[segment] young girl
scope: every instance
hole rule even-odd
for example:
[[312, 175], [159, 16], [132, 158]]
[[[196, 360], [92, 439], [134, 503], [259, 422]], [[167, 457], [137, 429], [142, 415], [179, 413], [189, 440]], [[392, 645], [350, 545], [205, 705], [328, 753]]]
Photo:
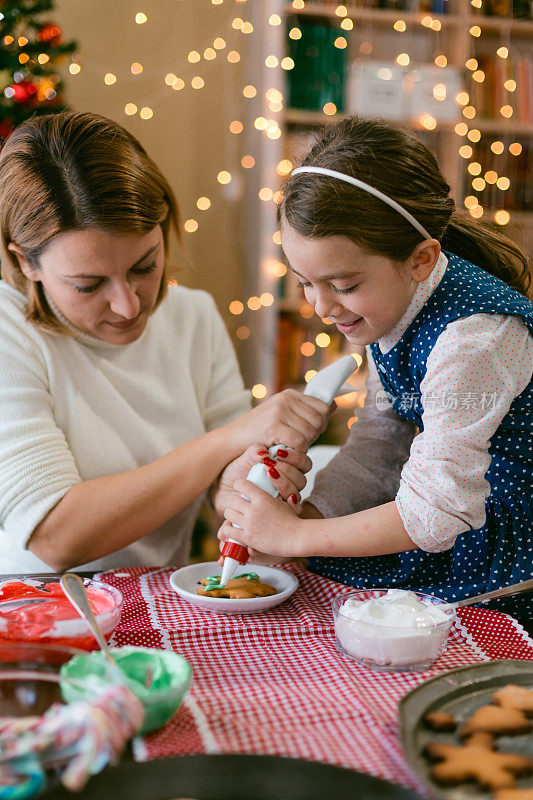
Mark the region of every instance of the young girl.
[[[65, 112], [31, 119], [13, 132], [0, 154], [0, 214], [2, 279], [0, 283], [0, 573], [58, 571], [81, 565], [93, 570], [121, 566], [177, 564], [187, 560], [191, 532], [203, 492], [220, 476], [213, 501], [220, 512], [236, 477], [245, 476], [253, 462], [265, 460], [283, 497], [298, 507], [296, 495], [310, 462], [303, 452], [326, 423], [327, 405], [293, 391], [276, 396], [252, 412], [225, 327], [209, 294], [168, 285], [167, 251], [170, 232], [179, 230], [177, 204], [168, 182], [134, 137], [116, 123], [93, 114]], [[265, 447], [277, 441], [294, 446], [274, 468]]]
[[[326, 130], [288, 180], [279, 210], [283, 249], [317, 315], [333, 321], [351, 344], [366, 345], [369, 367], [367, 403], [339, 454], [319, 475], [301, 518], [247, 482], [239, 481], [234, 487], [252, 501], [248, 503], [236, 493], [229, 501], [219, 538], [231, 536], [231, 522], [240, 526], [239, 538], [251, 548], [276, 557], [308, 556], [311, 570], [356, 587], [403, 587], [432, 593], [452, 601], [533, 577], [533, 304], [526, 296], [530, 281], [527, 260], [516, 245], [493, 229], [458, 213], [432, 153], [411, 132], [376, 119], [350, 118]], [[525, 616], [533, 609], [529, 594], [502, 602], [501, 606]]]

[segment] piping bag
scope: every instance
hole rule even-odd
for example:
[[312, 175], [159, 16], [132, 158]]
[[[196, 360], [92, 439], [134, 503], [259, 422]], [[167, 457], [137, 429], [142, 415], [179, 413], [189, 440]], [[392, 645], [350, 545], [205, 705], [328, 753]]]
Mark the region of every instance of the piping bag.
[[[343, 385], [346, 380], [358, 367], [358, 362], [355, 355], [345, 355], [318, 372], [309, 380], [304, 391], [305, 395], [316, 397], [329, 405], [339, 395], [354, 391], [354, 387], [348, 386], [345, 390]], [[221, 554], [224, 560], [220, 582], [220, 586], [225, 586], [239, 566], [247, 563], [249, 557], [248, 548], [234, 539], [230, 538], [225, 541]], [[263, 463], [253, 465], [247, 476], [247, 480], [253, 483], [274, 498], [279, 497], [279, 493], [268, 477], [267, 469]], [[268, 449], [271, 457], [276, 457], [278, 449], [286, 449], [285, 445], [277, 444]], [[244, 499], [250, 500], [243, 495]]]

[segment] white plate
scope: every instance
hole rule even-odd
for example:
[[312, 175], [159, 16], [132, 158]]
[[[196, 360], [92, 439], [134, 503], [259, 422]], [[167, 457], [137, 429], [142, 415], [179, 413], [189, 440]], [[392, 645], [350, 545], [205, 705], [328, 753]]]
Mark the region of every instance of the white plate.
[[180, 596], [192, 604], [209, 611], [230, 614], [257, 613], [281, 604], [295, 592], [298, 586], [298, 580], [293, 574], [274, 567], [253, 564], [244, 566], [236, 572], [237, 575], [246, 572], [256, 572], [262, 582], [269, 584], [278, 590], [277, 594], [269, 596], [246, 599], [234, 599], [207, 597], [196, 594], [198, 583], [202, 578], [212, 575], [217, 575], [221, 573], [221, 568], [215, 561], [193, 564], [175, 571], [170, 577], [170, 585]]

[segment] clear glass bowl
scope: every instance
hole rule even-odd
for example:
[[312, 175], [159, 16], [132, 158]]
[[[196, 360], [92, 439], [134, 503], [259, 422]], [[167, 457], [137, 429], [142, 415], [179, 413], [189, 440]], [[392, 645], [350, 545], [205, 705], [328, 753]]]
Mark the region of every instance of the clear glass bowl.
[[[8, 642], [25, 642], [32, 641], [85, 650], [95, 649], [97, 644], [86, 622], [78, 614], [65, 596], [67, 618], [63, 619], [54, 607], [54, 596], [51, 596], [49, 609], [45, 609], [48, 603], [37, 604], [25, 609], [2, 608], [3, 603], [14, 599], [8, 589], [10, 584], [22, 583], [29, 587], [41, 590], [51, 584], [56, 590], [61, 578], [52, 574], [25, 578], [0, 580], [0, 644]], [[122, 593], [116, 588], [93, 579], [84, 578], [84, 583], [89, 595], [98, 593], [105, 608], [95, 615], [99, 625], [105, 636], [109, 638], [119, 622], [123, 604]]]
[[[87, 681], [82, 685], [78, 680], [61, 675], [61, 666], [76, 656], [86, 655], [86, 651], [54, 645], [38, 643], [8, 642], [0, 644], [0, 718], [16, 718], [22, 721], [28, 718], [41, 717], [54, 703], [63, 705], [69, 703], [68, 693], [88, 691]], [[54, 764], [52, 753], [33, 754], [29, 760], [10, 757], [0, 752], [0, 764], [8, 788], [2, 783], [5, 791], [23, 791], [19, 781], [23, 781], [25, 793], [19, 796], [36, 796], [48, 786]], [[113, 680], [113, 673], [104, 664], [105, 681], [92, 686], [92, 699]], [[76, 754], [78, 744], [72, 746], [72, 757]], [[25, 777], [12, 777], [22, 773]]]
[[439, 598], [418, 592], [413, 592], [422, 603], [432, 606], [441, 607], [446, 616], [446, 620], [416, 628], [396, 625], [393, 627], [360, 621], [342, 613], [342, 607], [347, 600], [352, 599], [363, 601], [381, 597], [390, 590], [384, 589], [351, 590], [338, 595], [332, 602], [337, 650], [367, 668], [380, 671], [424, 671], [437, 661], [445, 649], [449, 632], [455, 618], [455, 610], [448, 608], [449, 603]]

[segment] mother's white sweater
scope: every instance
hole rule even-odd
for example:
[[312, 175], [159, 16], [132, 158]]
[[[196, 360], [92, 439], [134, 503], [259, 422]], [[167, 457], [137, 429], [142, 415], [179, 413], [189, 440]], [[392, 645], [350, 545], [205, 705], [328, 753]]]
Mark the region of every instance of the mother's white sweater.
[[[77, 482], [134, 469], [161, 457], [175, 447], [240, 416], [251, 407], [229, 337], [212, 298], [205, 292], [172, 286], [139, 339], [128, 345], [111, 345], [78, 332], [73, 336], [51, 335], [25, 321], [26, 297], [0, 280], [0, 573], [51, 571], [49, 567], [26, 548], [34, 528]], [[187, 560], [193, 524], [201, 501], [200, 497], [166, 523], [120, 551], [78, 568], [96, 570], [120, 566], [179, 564]]]

